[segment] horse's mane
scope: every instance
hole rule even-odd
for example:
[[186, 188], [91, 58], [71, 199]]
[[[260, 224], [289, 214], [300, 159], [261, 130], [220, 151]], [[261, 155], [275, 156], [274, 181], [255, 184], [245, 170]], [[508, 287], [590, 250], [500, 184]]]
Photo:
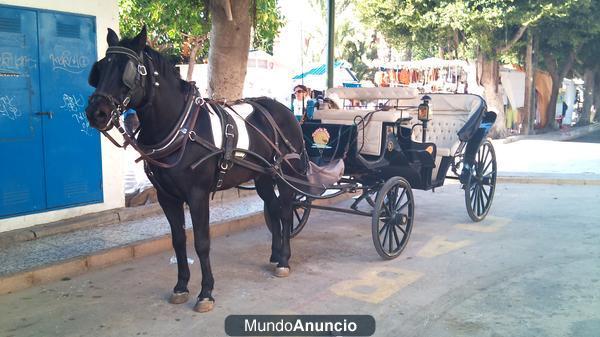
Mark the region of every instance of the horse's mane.
[[[158, 65], [158, 69], [154, 69], [160, 74], [171, 74], [179, 81], [181, 85], [187, 92], [192, 86], [188, 81], [182, 79], [179, 71], [177, 67], [169, 60], [165, 57], [159, 52], [150, 47], [151, 46], [145, 45], [144, 52], [148, 54], [154, 61], [155, 65]], [[125, 47], [131, 48], [133, 38], [123, 38], [118, 44]]]

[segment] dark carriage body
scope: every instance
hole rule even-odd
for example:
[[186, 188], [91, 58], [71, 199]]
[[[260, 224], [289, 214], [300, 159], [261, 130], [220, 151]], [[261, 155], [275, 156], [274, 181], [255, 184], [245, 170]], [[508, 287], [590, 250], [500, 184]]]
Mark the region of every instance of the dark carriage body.
[[[346, 169], [345, 174], [352, 177], [361, 184], [372, 185], [395, 176], [403, 177], [409, 182], [412, 188], [426, 190], [442, 186], [449, 172], [458, 177], [458, 164], [466, 157], [472, 157], [482, 143], [491, 125], [489, 121], [493, 113], [488, 113], [486, 103], [480, 96], [465, 94], [428, 94], [432, 112], [427, 123], [425, 143], [423, 140], [423, 123], [417, 119], [417, 110], [423, 96], [407, 88], [385, 88], [351, 89], [330, 89], [331, 96], [342, 102], [343, 109], [328, 109], [318, 110], [315, 114], [316, 119], [305, 122], [302, 126], [307, 151], [312, 161], [323, 164], [333, 159], [344, 159]], [[312, 135], [319, 127], [328, 130], [330, 142], [325, 149], [315, 146]], [[347, 107], [342, 101], [349, 100], [363, 102], [357, 107]]]

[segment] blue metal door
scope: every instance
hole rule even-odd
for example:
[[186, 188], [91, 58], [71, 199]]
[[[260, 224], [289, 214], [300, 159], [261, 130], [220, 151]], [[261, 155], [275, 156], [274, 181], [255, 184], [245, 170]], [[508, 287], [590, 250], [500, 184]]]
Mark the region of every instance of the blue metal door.
[[93, 18], [42, 11], [39, 15], [39, 49], [42, 110], [52, 112], [52, 117], [46, 120], [44, 124], [45, 180], [47, 191], [47, 208], [53, 208], [102, 201], [102, 194], [100, 136], [96, 129], [89, 128], [84, 109], [92, 89], [87, 82], [87, 77], [92, 66], [96, 59], [96, 40], [95, 23]]
[[87, 83], [87, 75], [96, 57], [96, 43], [95, 20], [91, 17], [28, 9], [0, 6], [0, 218], [15, 215], [102, 201], [101, 157], [99, 132], [89, 127], [84, 110], [87, 98], [92, 90]]
[[0, 7], [0, 202], [0, 217], [22, 213], [38, 211], [46, 207], [45, 194], [42, 119], [40, 104], [38, 58], [37, 15], [35, 11], [24, 10]]

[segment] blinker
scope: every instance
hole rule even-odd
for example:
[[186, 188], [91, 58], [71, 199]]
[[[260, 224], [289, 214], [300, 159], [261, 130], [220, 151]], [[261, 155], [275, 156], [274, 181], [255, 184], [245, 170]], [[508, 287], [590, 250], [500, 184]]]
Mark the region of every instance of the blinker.
[[122, 80], [125, 85], [126, 86], [130, 89], [134, 89], [136, 85], [137, 70], [135, 65], [134, 64], [132, 60], [128, 61], [126, 65], [122, 76]]

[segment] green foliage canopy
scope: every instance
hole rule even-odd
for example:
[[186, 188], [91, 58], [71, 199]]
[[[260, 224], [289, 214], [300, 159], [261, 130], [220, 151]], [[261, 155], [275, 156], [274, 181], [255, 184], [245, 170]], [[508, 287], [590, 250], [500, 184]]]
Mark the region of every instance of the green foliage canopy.
[[[201, 37], [208, 37], [211, 25], [206, 0], [119, 0], [120, 16], [120, 31], [122, 36], [133, 36], [138, 33], [143, 25], [147, 25], [150, 43], [153, 47], [172, 56], [180, 62], [187, 59], [191, 43]], [[284, 19], [279, 10], [276, 0], [256, 0], [250, 10], [255, 16], [255, 27], [253, 47], [271, 52], [274, 40], [284, 23]], [[208, 43], [206, 43], [197, 55], [202, 58], [206, 58], [208, 51]]]

